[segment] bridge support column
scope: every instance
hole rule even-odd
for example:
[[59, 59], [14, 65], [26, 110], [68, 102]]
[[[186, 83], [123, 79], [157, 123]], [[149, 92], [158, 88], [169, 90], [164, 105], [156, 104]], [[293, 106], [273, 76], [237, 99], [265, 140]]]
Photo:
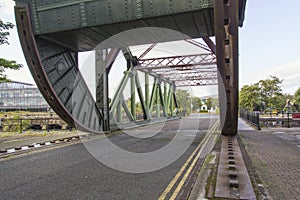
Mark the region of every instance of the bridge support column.
[[148, 104], [150, 103], [149, 100], [150, 100], [149, 97], [150, 99], [149, 94], [149, 73], [146, 72], [145, 75], [145, 102], [147, 110], [149, 110], [150, 105]]
[[117, 106], [117, 123], [121, 123], [122, 121], [122, 105], [120, 100]]
[[237, 135], [238, 107], [238, 27], [239, 11], [238, 0], [215, 0], [215, 7], [214, 11], [215, 25], [216, 46], [217, 66], [220, 73], [218, 77], [219, 85], [220, 112], [221, 118], [221, 124], [223, 125], [222, 132], [223, 135]]
[[110, 130], [109, 111], [109, 107], [108, 86], [108, 73], [106, 69], [106, 65], [105, 58], [108, 54], [109, 53], [105, 50], [96, 50], [95, 52], [96, 62], [95, 60], [96, 70], [96, 105], [103, 117], [103, 131], [108, 131]]
[[131, 113], [134, 118], [135, 121], [136, 119], [136, 100], [135, 96], [136, 98], [135, 91], [136, 86], [135, 81], [135, 75], [137, 74], [133, 73], [131, 75], [131, 83], [130, 81], [131, 85], [130, 83], [131, 87], [131, 97], [130, 101], [131, 109]]
[[159, 100], [160, 96], [160, 80], [158, 80], [158, 82], [156, 92], [156, 118], [160, 118], [160, 106], [161, 108], [160, 102], [160, 98]]

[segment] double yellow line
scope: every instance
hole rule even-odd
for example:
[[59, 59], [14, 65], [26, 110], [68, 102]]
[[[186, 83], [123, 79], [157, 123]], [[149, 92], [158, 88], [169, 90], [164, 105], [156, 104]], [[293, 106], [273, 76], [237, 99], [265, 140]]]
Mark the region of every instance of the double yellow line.
[[205, 146], [208, 142], [211, 136], [216, 130], [219, 124], [219, 120], [217, 120], [210, 130], [208, 132], [205, 137], [201, 142], [196, 148], [184, 164], [179, 171], [172, 180], [158, 199], [160, 200], [164, 200], [176, 183], [186, 169], [189, 164], [194, 156], [198, 152], [197, 156], [194, 159], [184, 175], [178, 184], [178, 185], [174, 191], [170, 199], [175, 199], [182, 188], [186, 180], [189, 176], [197, 161], [203, 151]]

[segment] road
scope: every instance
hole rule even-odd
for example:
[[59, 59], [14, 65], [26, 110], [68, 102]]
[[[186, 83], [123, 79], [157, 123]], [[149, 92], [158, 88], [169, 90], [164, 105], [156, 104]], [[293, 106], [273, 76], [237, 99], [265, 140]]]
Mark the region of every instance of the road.
[[133, 131], [135, 135], [141, 135], [149, 132], [149, 130], [156, 133], [153, 137], [147, 138], [139, 138], [130, 136], [133, 130], [124, 132], [127, 134], [116, 134], [109, 138], [112, 143], [128, 151], [142, 153], [154, 151], [166, 146], [175, 138], [175, 134], [179, 133], [183, 142], [192, 137], [192, 143], [182, 156], [167, 166], [151, 172], [139, 173], [131, 173], [119, 171], [105, 165], [100, 162], [96, 155], [91, 154], [87, 149], [88, 144], [104, 140], [91, 137], [89, 141], [60, 148], [38, 152], [30, 152], [30, 153], [0, 161], [0, 199], [158, 199], [163, 192], [184, 164], [194, 150], [205, 136], [210, 125], [212, 126], [216, 119], [194, 116], [191, 118], [186, 118], [179, 120], [166, 122], [162, 125], [158, 124], [140, 128]]

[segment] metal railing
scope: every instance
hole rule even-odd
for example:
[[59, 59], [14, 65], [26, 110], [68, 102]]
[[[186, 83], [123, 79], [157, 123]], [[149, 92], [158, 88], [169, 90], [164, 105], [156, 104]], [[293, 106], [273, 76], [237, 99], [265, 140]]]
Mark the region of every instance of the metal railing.
[[0, 118], [0, 132], [9, 132], [22, 133], [23, 131], [34, 130], [47, 130], [45, 131], [53, 130], [57, 130], [66, 129], [70, 131], [71, 127], [58, 117], [22, 117], [18, 116], [16, 117], [8, 117]]
[[257, 112], [241, 111], [240, 112], [240, 117], [245, 120], [249, 123], [256, 127], [257, 127], [258, 130], [261, 130], [260, 123], [259, 113]]

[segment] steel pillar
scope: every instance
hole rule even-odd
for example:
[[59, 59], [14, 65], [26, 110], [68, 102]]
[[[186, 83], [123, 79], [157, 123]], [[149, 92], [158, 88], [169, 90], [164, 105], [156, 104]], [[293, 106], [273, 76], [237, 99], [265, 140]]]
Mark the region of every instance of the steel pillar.
[[172, 91], [173, 87], [172, 84], [169, 84], [169, 90], [167, 98], [167, 102], [166, 105], [167, 103], [167, 108], [169, 108], [169, 113], [171, 114], [169, 114], [172, 118], [173, 114], [173, 106], [172, 101], [173, 89]]
[[120, 100], [117, 106], [117, 123], [121, 123], [122, 121], [122, 105]]
[[146, 107], [149, 111], [149, 106], [150, 108], [149, 103], [150, 103], [149, 100], [150, 100], [149, 97], [150, 99], [149, 94], [149, 74], [147, 71], [145, 74], [145, 101]]
[[157, 78], [154, 78], [153, 89], [152, 90], [149, 107], [149, 110], [152, 114], [153, 109], [153, 105], [155, 100], [157, 87], [157, 82], [158, 82]]
[[167, 93], [168, 95], [167, 86], [167, 82], [164, 82], [164, 101], [166, 109], [168, 104], [167, 103]]
[[101, 113], [103, 117], [103, 131], [109, 131], [110, 129], [109, 114], [108, 85], [108, 73], [106, 69], [106, 64], [105, 59], [108, 54], [107, 50], [96, 50], [95, 53], [96, 61], [95, 59], [96, 71], [96, 105], [98, 109]]
[[160, 95], [160, 81], [157, 82], [159, 83], [155, 86], [157, 87], [156, 92], [156, 118], [160, 118], [160, 103], [159, 99]]
[[135, 81], [137, 90], [141, 105], [143, 112], [144, 115], [143, 116], [144, 120], [150, 119], [149, 111], [147, 106], [145, 100], [142, 89], [141, 84], [139, 78], [138, 72], [136, 70], [135, 75]]
[[135, 73], [132, 73], [131, 76], [131, 83], [130, 81], [131, 89], [131, 113], [134, 118], [135, 121], [136, 119], [136, 100], [135, 95], [136, 97], [135, 92]]
[[[218, 80], [219, 82], [219, 91], [221, 123], [223, 125], [222, 132], [223, 135], [237, 135], [238, 107], [238, 36], [239, 14], [239, 9], [238, 0], [215, 0], [214, 16], [215, 22], [216, 50], [217, 61], [217, 65], [219, 72]], [[224, 88], [222, 85], [223, 82]]]

